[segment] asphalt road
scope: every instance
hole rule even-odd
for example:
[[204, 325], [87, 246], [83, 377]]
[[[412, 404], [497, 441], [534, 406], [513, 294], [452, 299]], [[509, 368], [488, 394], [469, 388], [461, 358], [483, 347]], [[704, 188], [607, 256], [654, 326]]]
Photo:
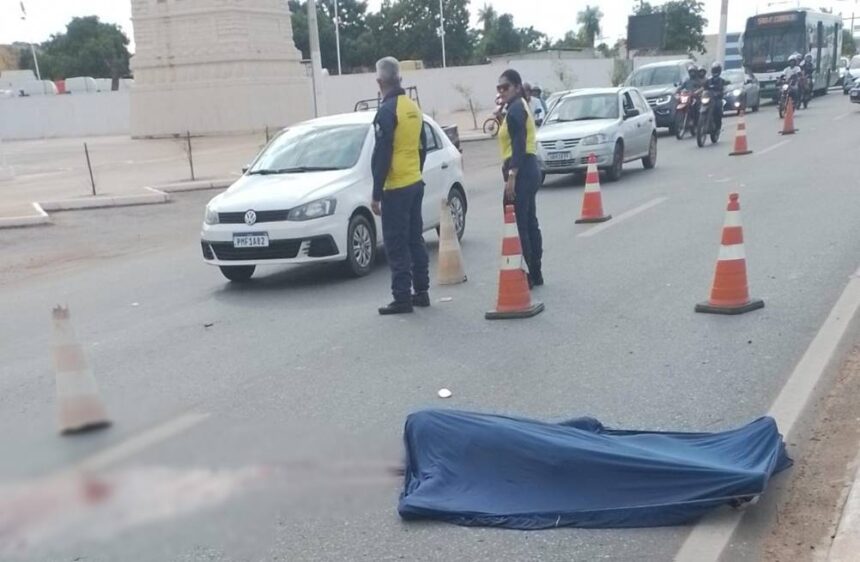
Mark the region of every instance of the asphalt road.
[[[797, 115], [798, 135], [783, 138], [774, 108], [747, 117], [751, 157], [729, 158], [735, 120], [727, 118], [721, 143], [698, 150], [693, 141], [662, 137], [655, 171], [630, 163], [620, 183], [603, 185], [604, 207], [616, 217], [591, 236], [578, 236], [596, 227], [576, 224], [583, 188], [568, 175], [550, 179], [537, 200], [544, 236], [546, 285], [533, 293], [548, 309], [532, 320], [487, 323], [482, 316], [495, 302], [501, 220], [496, 145], [486, 142], [465, 145], [470, 211], [463, 247], [469, 283], [432, 290], [433, 306], [408, 317], [378, 317], [375, 307], [388, 301], [388, 271], [383, 261], [369, 277], [350, 281], [329, 266], [264, 268], [250, 285], [232, 286], [200, 260], [197, 236], [207, 193], [181, 195], [170, 205], [58, 214], [54, 227], [0, 231], [0, 559], [27, 560], [667, 560], [679, 547], [690, 528], [519, 532], [400, 521], [395, 510], [401, 483], [385, 470], [400, 461], [402, 424], [407, 413], [431, 406], [525, 415], [550, 421], [591, 414], [612, 427], [714, 431], [737, 426], [765, 413], [860, 261], [860, 199], [856, 171], [860, 108], [831, 93]], [[50, 355], [50, 308], [67, 303], [115, 424], [107, 432], [63, 439], [54, 433], [54, 378]], [[764, 310], [737, 317], [693, 314], [693, 306], [708, 296], [728, 191], [740, 191], [751, 292], [767, 302]], [[61, 471], [85, 460], [106, 493], [78, 493]], [[442, 401], [435, 392], [450, 387], [454, 397]], [[435, 236], [427, 237], [435, 256]]]

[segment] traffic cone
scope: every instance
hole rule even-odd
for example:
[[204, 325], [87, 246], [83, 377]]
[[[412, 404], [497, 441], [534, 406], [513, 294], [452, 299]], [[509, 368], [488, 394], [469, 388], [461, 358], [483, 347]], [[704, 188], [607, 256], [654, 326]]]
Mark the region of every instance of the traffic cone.
[[600, 189], [599, 174], [597, 167], [597, 162], [595, 154], [591, 153], [588, 158], [588, 163], [586, 179], [581, 212], [581, 217], [574, 222], [577, 223], [597, 223], [606, 221], [611, 219], [611, 215], [604, 214]]
[[527, 277], [523, 267], [523, 259], [521, 246], [516, 223], [514, 205], [505, 205], [505, 217], [504, 236], [502, 246], [502, 261], [500, 269], [497, 308], [484, 314], [486, 319], [504, 319], [533, 317], [544, 310], [544, 304], [540, 302], [532, 302]]
[[712, 286], [710, 298], [707, 302], [696, 305], [695, 312], [735, 315], [765, 307], [761, 299], [751, 299], [749, 295], [740, 211], [737, 193], [731, 193], [729, 198], [719, 254]]
[[69, 308], [59, 306], [53, 309], [54, 343], [54, 361], [56, 372], [57, 410], [59, 430], [63, 434], [77, 433], [106, 427], [110, 424], [95, 381], [82, 347], [77, 341], [70, 319]]
[[789, 135], [794, 134], [798, 131], [794, 126], [794, 109], [792, 100], [789, 95], [787, 102], [786, 111], [784, 119], [784, 127], [780, 134], [785, 135]]
[[449, 285], [462, 283], [468, 280], [464, 270], [463, 260], [461, 250], [453, 221], [451, 209], [447, 200], [443, 198], [441, 202], [441, 208], [437, 276], [437, 284], [442, 285]]
[[729, 154], [733, 156], [750, 154], [754, 151], [748, 149], [745, 119], [745, 112], [742, 110], [739, 115], [737, 123], [737, 128], [733, 152]]

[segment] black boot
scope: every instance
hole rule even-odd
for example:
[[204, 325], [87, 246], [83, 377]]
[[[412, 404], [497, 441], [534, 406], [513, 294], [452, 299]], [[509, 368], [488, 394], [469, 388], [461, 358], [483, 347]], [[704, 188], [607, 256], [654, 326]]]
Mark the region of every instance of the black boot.
[[544, 285], [544, 280], [541, 271], [537, 271], [535, 274], [531, 275], [531, 279], [533, 286], [540, 286]]
[[419, 292], [412, 295], [412, 305], [416, 307], [430, 307], [431, 304], [428, 292], [424, 291], [423, 292]]
[[379, 308], [378, 311], [380, 315], [388, 315], [410, 313], [414, 312], [413, 306], [411, 302], [393, 301], [385, 306]]

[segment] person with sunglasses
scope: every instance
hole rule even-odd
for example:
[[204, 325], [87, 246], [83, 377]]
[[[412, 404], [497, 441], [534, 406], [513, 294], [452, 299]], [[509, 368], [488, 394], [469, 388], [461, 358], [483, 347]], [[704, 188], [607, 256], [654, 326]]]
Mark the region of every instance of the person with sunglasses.
[[529, 270], [529, 284], [535, 286], [543, 285], [544, 281], [542, 274], [542, 237], [536, 213], [536, 196], [541, 180], [540, 169], [536, 158], [535, 121], [524, 95], [523, 83], [520, 74], [512, 69], [507, 69], [500, 77], [497, 86], [497, 92], [507, 106], [507, 113], [501, 124], [498, 136], [503, 159], [502, 173], [505, 181], [504, 202], [515, 206], [516, 219], [523, 255]]

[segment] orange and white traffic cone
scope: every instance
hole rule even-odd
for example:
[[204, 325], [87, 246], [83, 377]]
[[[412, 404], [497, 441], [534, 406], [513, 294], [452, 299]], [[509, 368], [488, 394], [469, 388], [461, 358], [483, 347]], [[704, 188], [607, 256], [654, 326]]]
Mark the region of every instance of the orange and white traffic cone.
[[794, 125], [794, 108], [792, 100], [789, 95], [787, 102], [785, 115], [784, 120], [784, 129], [778, 134], [787, 135], [795, 134], [797, 130]]
[[522, 248], [517, 229], [514, 205], [505, 205], [505, 217], [504, 236], [502, 246], [502, 260], [499, 277], [498, 299], [496, 309], [485, 314], [485, 319], [500, 319], [523, 318], [535, 316], [544, 310], [544, 304], [540, 302], [532, 302], [527, 276], [523, 268]]
[[600, 189], [599, 173], [597, 166], [597, 162], [595, 154], [591, 153], [588, 158], [588, 164], [581, 213], [581, 217], [574, 222], [577, 223], [597, 223], [606, 221], [612, 218], [610, 214], [604, 214]]
[[732, 156], [744, 155], [751, 154], [753, 151], [748, 148], [747, 139], [745, 120], [745, 114], [742, 109], [738, 117], [736, 134], [733, 151], [729, 154]]
[[453, 220], [452, 211], [447, 200], [443, 198], [441, 202], [441, 208], [437, 276], [437, 284], [442, 285], [449, 285], [462, 283], [468, 280], [464, 268], [462, 254]]
[[765, 303], [760, 299], [751, 299], [749, 294], [743, 236], [740, 214], [740, 207], [737, 193], [731, 193], [729, 198], [719, 254], [709, 300], [704, 303], [696, 304], [695, 312], [735, 315], [762, 308]]
[[54, 332], [54, 361], [56, 373], [57, 410], [59, 430], [63, 434], [77, 433], [108, 427], [111, 423], [108, 419], [94, 378], [83, 349], [76, 339], [68, 308], [59, 306], [54, 308], [52, 313]]

